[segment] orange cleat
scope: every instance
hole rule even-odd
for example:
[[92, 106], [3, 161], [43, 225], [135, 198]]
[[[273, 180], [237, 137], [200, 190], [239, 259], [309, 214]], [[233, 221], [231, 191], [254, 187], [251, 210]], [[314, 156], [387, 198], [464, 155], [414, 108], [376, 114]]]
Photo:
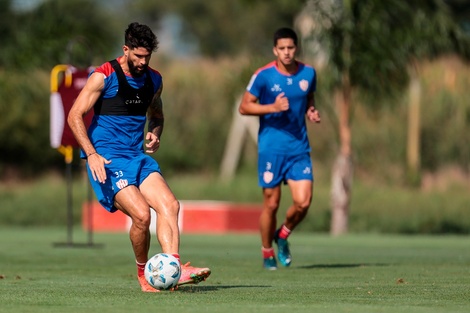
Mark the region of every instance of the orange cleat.
[[187, 264], [181, 265], [181, 275], [178, 284], [177, 283], [178, 286], [188, 284], [197, 284], [207, 279], [211, 273], [211, 270], [208, 268], [199, 268], [190, 266], [190, 262], [185, 263]]
[[141, 290], [144, 292], [158, 292], [160, 291], [154, 288], [150, 285], [148, 283], [144, 276], [138, 276], [138, 280], [141, 287]]

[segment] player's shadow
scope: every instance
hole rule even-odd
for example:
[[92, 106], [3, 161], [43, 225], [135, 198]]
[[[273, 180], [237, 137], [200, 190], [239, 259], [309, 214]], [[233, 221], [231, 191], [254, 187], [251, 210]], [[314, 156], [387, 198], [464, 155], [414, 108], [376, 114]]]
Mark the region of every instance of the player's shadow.
[[380, 266], [388, 266], [391, 264], [379, 263], [374, 263], [370, 264], [366, 263], [350, 263], [348, 264], [314, 264], [310, 265], [298, 266], [295, 268], [304, 269], [324, 269], [345, 268], [355, 268], [359, 267]]
[[218, 286], [182, 286], [178, 288], [177, 292], [197, 293], [200, 292], [208, 292], [217, 291], [222, 289], [243, 288], [263, 288], [272, 287], [268, 285], [220, 285]]

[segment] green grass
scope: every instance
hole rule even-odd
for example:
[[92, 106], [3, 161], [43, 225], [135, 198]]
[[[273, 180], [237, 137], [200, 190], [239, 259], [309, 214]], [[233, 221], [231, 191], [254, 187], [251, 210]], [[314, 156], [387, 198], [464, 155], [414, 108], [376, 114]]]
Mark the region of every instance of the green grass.
[[[210, 266], [213, 272], [207, 281], [195, 286], [181, 288], [177, 291], [148, 294], [140, 292], [135, 276], [135, 266], [127, 234], [95, 234], [93, 238], [94, 247], [58, 247], [53, 244], [66, 242], [66, 230], [61, 228], [15, 228], [1, 227], [0, 234], [0, 312], [16, 313], [21, 312], [114, 312], [222, 312], [227, 313], [238, 312], [384, 312], [427, 312], [467, 312], [470, 305], [470, 239], [463, 236], [421, 236], [353, 235], [335, 238], [322, 234], [294, 233], [290, 240], [294, 260], [291, 267], [269, 272], [261, 268], [258, 234], [231, 234], [220, 236], [183, 234], [181, 248], [182, 262], [189, 260], [196, 266]], [[87, 244], [87, 234], [75, 228], [73, 242], [79, 244]], [[151, 252], [159, 253], [155, 239]]]

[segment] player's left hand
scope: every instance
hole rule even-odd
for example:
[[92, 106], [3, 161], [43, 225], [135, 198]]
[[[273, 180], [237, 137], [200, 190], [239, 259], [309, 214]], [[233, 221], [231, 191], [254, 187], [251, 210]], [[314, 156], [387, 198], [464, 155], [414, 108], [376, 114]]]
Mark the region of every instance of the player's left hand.
[[321, 122], [321, 119], [319, 111], [312, 106], [308, 108], [307, 112], [307, 116], [308, 120], [312, 122], [319, 123]]
[[160, 140], [159, 139], [154, 133], [150, 132], [149, 131], [146, 135], [146, 140], [150, 141], [144, 145], [147, 147], [146, 152], [148, 153], [152, 153], [156, 152], [159, 148], [160, 144]]

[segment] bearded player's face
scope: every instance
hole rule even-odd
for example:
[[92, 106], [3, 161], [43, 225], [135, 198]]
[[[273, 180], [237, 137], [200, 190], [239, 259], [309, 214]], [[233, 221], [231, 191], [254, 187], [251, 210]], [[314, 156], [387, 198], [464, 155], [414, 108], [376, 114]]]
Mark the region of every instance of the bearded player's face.
[[151, 53], [145, 48], [139, 47], [140, 48], [130, 49], [128, 51], [127, 63], [129, 71], [132, 76], [138, 77], [142, 76], [145, 72], [148, 66], [151, 57]]

